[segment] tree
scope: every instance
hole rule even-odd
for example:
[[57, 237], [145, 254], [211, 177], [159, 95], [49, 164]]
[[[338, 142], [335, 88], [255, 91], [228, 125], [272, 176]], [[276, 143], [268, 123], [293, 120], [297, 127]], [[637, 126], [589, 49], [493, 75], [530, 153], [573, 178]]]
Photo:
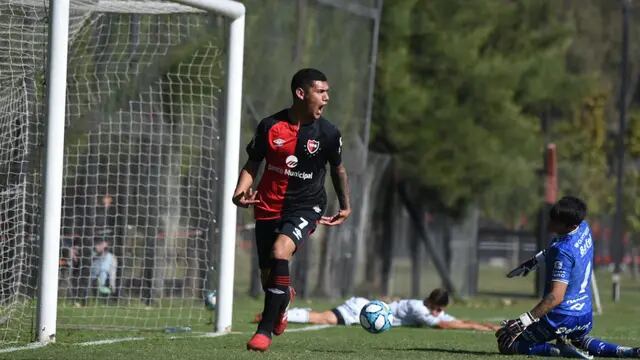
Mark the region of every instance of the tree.
[[566, 24], [558, 14], [561, 6], [552, 1], [498, 1], [402, 0], [386, 6], [383, 13], [372, 147], [393, 153], [404, 178], [419, 186], [421, 197], [428, 206], [458, 216], [472, 203], [479, 204], [488, 216], [514, 223], [522, 212], [533, 209], [538, 203], [540, 183], [535, 171], [542, 166], [542, 137], [540, 131], [540, 116], [547, 113], [558, 119], [571, 119], [575, 105], [585, 96], [586, 79], [570, 72], [566, 65], [566, 58], [571, 42], [572, 24]]

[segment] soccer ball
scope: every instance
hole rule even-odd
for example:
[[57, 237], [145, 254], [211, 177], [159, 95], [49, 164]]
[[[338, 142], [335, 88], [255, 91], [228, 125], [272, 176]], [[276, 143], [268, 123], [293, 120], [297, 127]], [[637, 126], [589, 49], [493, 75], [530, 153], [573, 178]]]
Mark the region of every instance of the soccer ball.
[[377, 300], [373, 300], [367, 304], [361, 309], [359, 318], [361, 326], [370, 333], [376, 334], [384, 332], [390, 329], [393, 318], [390, 307], [384, 302]]
[[217, 294], [216, 290], [209, 290], [205, 292], [204, 300], [205, 306], [205, 307], [210, 310], [215, 310], [217, 302]]

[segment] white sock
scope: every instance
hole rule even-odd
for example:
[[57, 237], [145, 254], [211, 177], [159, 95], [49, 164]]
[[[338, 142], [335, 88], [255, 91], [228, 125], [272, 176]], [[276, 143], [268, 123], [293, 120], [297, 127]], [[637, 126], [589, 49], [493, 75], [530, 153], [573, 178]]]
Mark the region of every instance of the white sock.
[[309, 317], [310, 309], [302, 308], [293, 308], [288, 310], [287, 314], [288, 318], [288, 321], [294, 323], [308, 323], [309, 321]]

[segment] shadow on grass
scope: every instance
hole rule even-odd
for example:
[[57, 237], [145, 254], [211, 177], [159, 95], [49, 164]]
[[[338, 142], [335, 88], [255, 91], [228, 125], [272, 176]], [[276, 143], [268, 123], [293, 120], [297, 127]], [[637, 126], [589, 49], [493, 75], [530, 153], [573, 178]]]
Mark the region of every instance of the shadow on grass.
[[325, 353], [344, 354], [355, 353], [359, 353], [358, 351], [354, 350], [350, 350], [330, 349], [314, 349], [310, 348], [305, 350], [306, 351], [318, 353]]
[[474, 351], [458, 349], [449, 349], [429, 347], [412, 347], [408, 348], [384, 348], [380, 350], [397, 351], [412, 351], [435, 352], [441, 352], [455, 354], [462, 354], [483, 356], [492, 355], [499, 355], [498, 351], [494, 352], [480, 351]]

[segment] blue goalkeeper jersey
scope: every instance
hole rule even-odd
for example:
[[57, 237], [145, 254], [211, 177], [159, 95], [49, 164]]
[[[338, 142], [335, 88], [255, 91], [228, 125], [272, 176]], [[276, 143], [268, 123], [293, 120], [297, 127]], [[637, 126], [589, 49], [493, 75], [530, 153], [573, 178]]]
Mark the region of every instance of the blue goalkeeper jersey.
[[548, 249], [545, 256], [546, 272], [546, 278], [545, 295], [550, 292], [552, 281], [565, 282], [568, 286], [562, 303], [553, 309], [550, 313], [578, 316], [592, 312], [591, 287], [591, 275], [593, 260], [593, 241], [589, 225], [584, 220], [577, 229], [568, 234], [556, 237]]

